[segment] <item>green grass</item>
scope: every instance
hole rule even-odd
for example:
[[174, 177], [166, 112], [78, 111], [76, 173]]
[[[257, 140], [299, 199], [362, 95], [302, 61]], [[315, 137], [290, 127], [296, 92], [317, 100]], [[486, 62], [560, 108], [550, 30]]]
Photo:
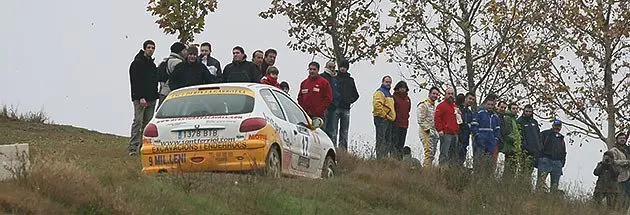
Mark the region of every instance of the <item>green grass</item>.
[[318, 180], [299, 178], [287, 178], [275, 179], [253, 174], [235, 174], [205, 173], [151, 177], [141, 174], [139, 158], [128, 156], [126, 150], [128, 138], [104, 134], [73, 127], [22, 121], [0, 116], [0, 143], [29, 143], [31, 152], [30, 158], [32, 166], [23, 180], [0, 182], [0, 211], [15, 212], [21, 214], [590, 214], [615, 214], [591, 203], [587, 200], [570, 200], [558, 195], [532, 193], [515, 181], [499, 181], [483, 177], [475, 177], [457, 170], [439, 169], [413, 169], [403, 163], [387, 160], [383, 161], [367, 160], [347, 155], [340, 155], [339, 161], [341, 176], [330, 180]]

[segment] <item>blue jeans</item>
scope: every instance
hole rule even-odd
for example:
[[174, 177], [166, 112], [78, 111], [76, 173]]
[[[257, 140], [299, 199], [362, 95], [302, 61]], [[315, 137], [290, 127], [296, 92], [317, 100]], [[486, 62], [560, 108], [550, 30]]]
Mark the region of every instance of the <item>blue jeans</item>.
[[[337, 108], [332, 111], [327, 112], [328, 123], [326, 123], [326, 127], [325, 131], [332, 141], [336, 148], [337, 147], [346, 150], [348, 147], [348, 136], [350, 117], [350, 109]], [[339, 138], [337, 141], [337, 137]]]
[[558, 160], [553, 160], [549, 158], [545, 157], [540, 157], [538, 163], [538, 173], [537, 186], [539, 189], [543, 187], [547, 175], [551, 175], [551, 191], [558, 191], [559, 182], [560, 178], [563, 173], [562, 169], [563, 167], [562, 161]]
[[385, 118], [378, 117], [374, 116], [374, 122], [376, 129], [376, 144], [375, 146], [377, 159], [385, 158], [388, 154], [392, 152], [392, 140], [393, 122]]
[[330, 139], [332, 140], [333, 144], [333, 145], [337, 146], [337, 125], [338, 121], [336, 115], [336, 108], [328, 108], [326, 111], [326, 120], [323, 125], [322, 128]]

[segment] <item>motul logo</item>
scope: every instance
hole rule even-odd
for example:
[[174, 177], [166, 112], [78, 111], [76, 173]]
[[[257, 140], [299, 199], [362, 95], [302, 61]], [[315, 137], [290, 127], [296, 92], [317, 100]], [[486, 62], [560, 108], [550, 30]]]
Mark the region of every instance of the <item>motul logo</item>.
[[267, 140], [267, 136], [263, 134], [252, 134], [250, 135], [249, 135], [248, 139], [253, 140]]

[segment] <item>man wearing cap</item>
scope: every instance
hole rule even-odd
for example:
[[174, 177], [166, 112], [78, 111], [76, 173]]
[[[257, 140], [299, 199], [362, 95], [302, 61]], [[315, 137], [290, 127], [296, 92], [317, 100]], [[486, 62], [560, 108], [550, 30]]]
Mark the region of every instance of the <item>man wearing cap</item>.
[[[164, 59], [167, 63], [167, 73], [169, 76], [173, 72], [176, 65], [184, 61], [187, 55], [186, 45], [180, 42], [175, 42], [170, 48], [171, 53], [168, 57]], [[159, 99], [158, 108], [166, 97], [171, 91], [169, 87], [169, 79], [165, 82], [160, 82]]]
[[197, 60], [197, 55], [198, 51], [196, 46], [192, 46], [187, 48], [187, 56], [186, 61], [177, 65], [174, 69], [170, 76], [169, 82], [169, 88], [174, 91], [175, 90], [186, 87], [204, 84], [210, 84], [215, 82], [215, 76], [210, 73], [206, 66]]
[[326, 120], [322, 128], [326, 133], [332, 141], [335, 146], [337, 146], [337, 130], [338, 128], [337, 123], [338, 121], [336, 117], [336, 110], [339, 103], [339, 93], [337, 76], [338, 72], [336, 69], [336, 65], [334, 60], [331, 60], [326, 63], [326, 66], [320, 76], [324, 78], [328, 81], [330, 86], [332, 90], [332, 101], [326, 110]]
[[[348, 145], [348, 137], [350, 117], [350, 111], [352, 104], [358, 100], [359, 96], [354, 79], [348, 71], [350, 63], [346, 60], [342, 60], [339, 64], [339, 72], [337, 75], [338, 88], [339, 94], [339, 98], [338, 105], [335, 112], [336, 116], [335, 121], [331, 122], [334, 124], [339, 123], [338, 135], [339, 139], [338, 143], [338, 147], [342, 149], [347, 149]], [[335, 132], [336, 137], [337, 132]]]
[[537, 184], [538, 190], [544, 186], [547, 175], [551, 175], [551, 191], [558, 191], [559, 182], [560, 178], [563, 173], [562, 170], [565, 165], [567, 152], [563, 135], [559, 133], [562, 128], [562, 122], [559, 120], [554, 120], [552, 124], [552, 128], [541, 132], [542, 144], [542, 148], [540, 156], [538, 159], [538, 171]]

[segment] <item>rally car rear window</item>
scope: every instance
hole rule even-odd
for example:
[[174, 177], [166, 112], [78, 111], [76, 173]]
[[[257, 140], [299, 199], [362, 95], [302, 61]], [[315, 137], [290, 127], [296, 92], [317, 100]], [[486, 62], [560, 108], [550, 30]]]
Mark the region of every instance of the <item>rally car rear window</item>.
[[200, 95], [184, 96], [172, 98], [165, 101], [160, 108], [155, 117], [158, 118], [169, 118], [190, 117], [207, 116], [230, 115], [243, 114], [252, 112], [254, 107], [254, 98], [248, 95], [240, 94], [202, 94]]

